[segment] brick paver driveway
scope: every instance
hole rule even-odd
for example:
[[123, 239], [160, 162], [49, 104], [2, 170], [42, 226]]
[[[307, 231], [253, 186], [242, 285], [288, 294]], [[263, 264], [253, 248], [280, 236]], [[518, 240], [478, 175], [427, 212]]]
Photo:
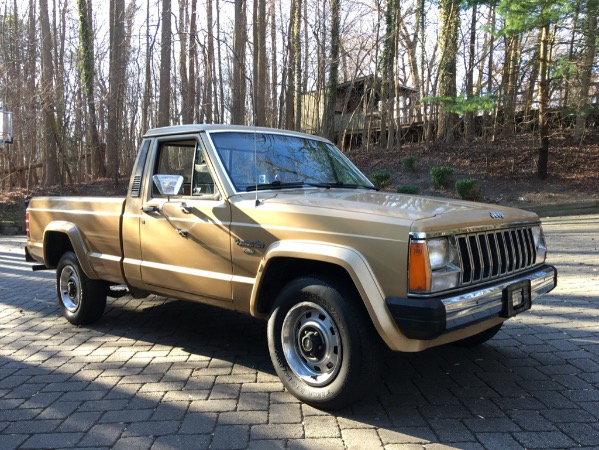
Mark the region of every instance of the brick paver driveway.
[[528, 312], [509, 322], [491, 342], [471, 351], [448, 346], [419, 354], [388, 354], [381, 384], [374, 386], [370, 397], [351, 408], [331, 414], [303, 405], [286, 393], [271, 367], [267, 350], [265, 324], [254, 319], [200, 305], [154, 297], [142, 301], [126, 297], [110, 301], [105, 316], [94, 326], [72, 327], [62, 318], [54, 296], [54, 272], [32, 272], [22, 256], [23, 238], [0, 237], [0, 449], [23, 448], [224, 448], [295, 449], [388, 448], [599, 448], [599, 216], [550, 219], [545, 222], [551, 260], [560, 270], [559, 286]]

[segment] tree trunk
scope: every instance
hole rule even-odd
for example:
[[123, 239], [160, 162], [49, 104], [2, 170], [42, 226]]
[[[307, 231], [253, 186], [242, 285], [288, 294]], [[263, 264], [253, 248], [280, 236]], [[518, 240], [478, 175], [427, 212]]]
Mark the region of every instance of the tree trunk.
[[197, 96], [196, 82], [197, 74], [196, 70], [197, 60], [197, 39], [196, 35], [197, 31], [197, 0], [191, 0], [191, 15], [190, 22], [189, 45], [189, 73], [188, 77], [189, 87], [189, 98], [188, 107], [189, 109], [186, 113], [187, 118], [189, 119], [190, 123], [194, 123], [197, 119], [195, 106], [197, 102], [196, 98]]
[[55, 103], [53, 98], [54, 92], [54, 72], [52, 56], [52, 38], [50, 28], [47, 0], [39, 0], [40, 10], [41, 46], [42, 67], [41, 82], [41, 97], [44, 127], [45, 153], [45, 171], [44, 186], [58, 185], [61, 181], [59, 170], [57, 154], [57, 130], [55, 112], [54, 114]]
[[504, 137], [510, 137], [514, 135], [515, 129], [515, 121], [516, 105], [518, 89], [518, 82], [520, 73], [520, 49], [521, 35], [512, 35], [507, 37], [506, 52], [506, 58], [507, 62], [504, 73], [506, 80], [504, 83], [504, 110], [503, 133]]
[[253, 67], [253, 83], [254, 91], [252, 94], [254, 106], [254, 124], [258, 126], [266, 126], [266, 94], [267, 72], [266, 68], [267, 64], [266, 53], [266, 5], [265, 0], [254, 0], [253, 41], [254, 56]]
[[[474, 61], [476, 42], [477, 7], [476, 2], [472, 8], [472, 12], [470, 30], [469, 50], [468, 69], [466, 73], [466, 83], [465, 90], [467, 99], [472, 99], [474, 95]], [[473, 140], [475, 136], [475, 114], [471, 111], [465, 112], [464, 131], [465, 139], [469, 142]]]
[[149, 128], [149, 113], [151, 94], [151, 72], [152, 46], [150, 43], [150, 0], [146, 0], [146, 44], [145, 67], [144, 92], [142, 100], [141, 117], [141, 127], [143, 133]]
[[295, 59], [294, 60], [295, 65], [294, 70], [295, 79], [294, 84], [295, 89], [294, 96], [294, 129], [299, 131], [301, 127], [302, 105], [302, 72], [301, 68], [302, 64], [301, 51], [301, 32], [302, 0], [295, 0], [297, 3], [295, 13], [293, 32], [293, 43]]
[[187, 0], [179, 0], [179, 30], [178, 30], [180, 46], [179, 67], [179, 73], [181, 88], [181, 116], [183, 125], [192, 123], [192, 119], [190, 116], [191, 109], [189, 105], [193, 100], [189, 94], [189, 84], [187, 60], [188, 55], [187, 46], [187, 28], [189, 21], [188, 8], [188, 4]]
[[301, 6], [297, 5], [300, 0], [290, 0], [290, 19], [288, 31], [288, 37], [287, 52], [288, 56], [287, 61], [285, 77], [285, 82], [287, 83], [285, 97], [285, 129], [294, 129], [295, 121], [294, 106], [295, 84], [295, 78], [296, 54], [294, 45], [293, 34], [296, 26], [295, 24], [297, 12], [295, 11]]
[[235, 0], [235, 19], [233, 41], [233, 79], [231, 121], [232, 124], [245, 125], [245, 105], [246, 89], [245, 56], [245, 48], [247, 41], [247, 32], [246, 28], [247, 24], [246, 13], [246, 0]]
[[549, 144], [549, 130], [547, 116], [547, 110], [549, 102], [549, 65], [550, 25], [547, 24], [542, 27], [541, 32], [540, 60], [539, 67], [539, 131], [540, 143], [538, 163], [538, 175], [539, 179], [544, 180], [548, 177]]
[[[439, 90], [439, 96], [443, 99], [455, 99], [457, 95], [456, 79], [457, 65], [457, 52], [459, 21], [459, 14], [460, 0], [439, 0], [440, 11], [441, 29], [439, 36], [441, 50], [441, 54], [439, 66], [439, 75], [440, 79]], [[454, 129], [457, 123], [457, 115], [441, 107], [438, 117], [437, 139], [452, 142], [454, 138]]]
[[108, 101], [107, 135], [106, 146], [106, 159], [107, 177], [112, 178], [117, 184], [118, 180], [119, 163], [120, 157], [122, 136], [122, 124], [124, 104], [125, 63], [124, 59], [125, 45], [125, 34], [124, 23], [125, 17], [124, 0], [111, 0], [111, 9], [110, 16], [111, 20], [110, 31], [110, 65]]
[[206, 5], [206, 18], [208, 26], [207, 35], [207, 58], [205, 62], [205, 96], [204, 107], [207, 123], [213, 123], [213, 92], [214, 74], [213, 70], [214, 60], [214, 47], [213, 24], [213, 5], [212, 0], [207, 0]]
[[585, 46], [582, 71], [580, 78], [580, 90], [578, 104], [578, 111], [576, 119], [575, 134], [579, 138], [583, 136], [586, 125], [586, 119], [590, 109], [590, 103], [589, 98], [590, 86], [593, 74], [593, 65], [595, 60], [597, 49], [597, 17], [599, 13], [599, 7], [597, 3], [587, 2], [587, 15], [585, 27]]
[[337, 94], [338, 78], [339, 55], [340, 37], [340, 0], [331, 0], [330, 58], [329, 76], [328, 79], [324, 106], [323, 121], [323, 129], [325, 137], [331, 140], [335, 139], [335, 107]]
[[269, 125], [273, 127], [278, 126], [277, 89], [277, 83], [278, 79], [277, 68], [277, 42], [276, 19], [276, 11], [275, 7], [277, 3], [276, 0], [270, 0], [270, 27], [271, 49], [271, 120]]
[[162, 0], [161, 25], [161, 48], [160, 71], [160, 79], [158, 117], [158, 126], [162, 127], [170, 125], [170, 93], [171, 51], [171, 0]]
[[92, 177], [94, 179], [104, 176], [106, 171], [100, 147], [100, 142], [97, 125], [97, 117], [95, 105], [95, 67], [94, 44], [93, 40], [94, 36], [90, 13], [91, 3], [88, 4], [88, 0], [79, 0], [78, 3], [80, 22], [80, 38], [83, 61], [81, 67], [81, 71], [88, 111], [89, 130], [91, 141]]

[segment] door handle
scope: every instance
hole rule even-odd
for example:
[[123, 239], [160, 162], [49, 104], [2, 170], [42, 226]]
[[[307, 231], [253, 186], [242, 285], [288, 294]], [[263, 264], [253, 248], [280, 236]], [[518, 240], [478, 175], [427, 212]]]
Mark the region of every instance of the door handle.
[[159, 208], [157, 206], [153, 205], [144, 205], [141, 209], [142, 212], [148, 213], [152, 213], [159, 212]]

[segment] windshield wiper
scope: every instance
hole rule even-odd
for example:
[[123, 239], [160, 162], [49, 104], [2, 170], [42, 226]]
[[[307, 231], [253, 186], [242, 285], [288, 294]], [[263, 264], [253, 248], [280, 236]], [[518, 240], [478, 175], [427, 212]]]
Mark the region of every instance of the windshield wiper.
[[360, 184], [356, 184], [340, 182], [335, 182], [337, 183], [330, 183], [329, 186], [332, 187], [338, 188], [353, 189], [365, 189], [370, 190], [379, 191], [379, 188], [372, 186]]
[[279, 189], [289, 189], [305, 187], [306, 186], [330, 189], [331, 184], [327, 183], [298, 182], [283, 182], [276, 180], [271, 183], [267, 183], [255, 185], [251, 185], [246, 187], [246, 191], [264, 190]]

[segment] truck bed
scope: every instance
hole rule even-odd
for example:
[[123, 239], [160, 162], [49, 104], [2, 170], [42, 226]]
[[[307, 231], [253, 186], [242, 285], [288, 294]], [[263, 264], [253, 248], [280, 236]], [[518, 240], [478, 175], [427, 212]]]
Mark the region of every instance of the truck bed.
[[44, 231], [49, 232], [77, 228], [81, 237], [80, 248], [94, 273], [88, 273], [89, 277], [119, 283], [123, 283], [121, 267], [122, 251], [120, 233], [121, 221], [126, 198], [87, 197], [37, 197], [32, 199], [29, 206], [30, 220], [29, 228], [30, 232], [29, 251], [34, 258], [45, 262], [46, 266], [52, 266], [44, 252], [43, 245]]

